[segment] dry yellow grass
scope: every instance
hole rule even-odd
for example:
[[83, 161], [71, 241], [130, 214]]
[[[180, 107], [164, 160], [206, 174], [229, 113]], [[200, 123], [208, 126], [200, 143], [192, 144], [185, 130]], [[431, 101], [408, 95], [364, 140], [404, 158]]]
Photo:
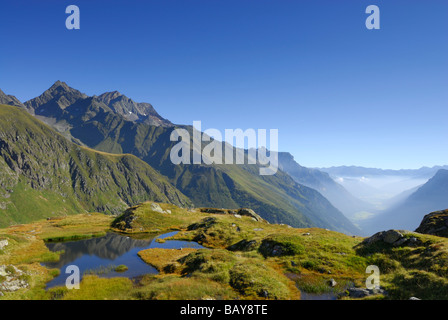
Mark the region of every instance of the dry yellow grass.
[[152, 249], [147, 249], [139, 252], [138, 254], [142, 260], [149, 264], [153, 266], [160, 272], [166, 272], [165, 268], [169, 265], [175, 264], [177, 260], [197, 250], [192, 248], [184, 248], [180, 250], [176, 249], [172, 249], [150, 248]]

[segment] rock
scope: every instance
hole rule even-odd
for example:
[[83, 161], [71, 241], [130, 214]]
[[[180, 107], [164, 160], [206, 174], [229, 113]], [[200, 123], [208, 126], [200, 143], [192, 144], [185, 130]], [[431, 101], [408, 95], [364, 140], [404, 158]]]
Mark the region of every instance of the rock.
[[6, 240], [0, 240], [0, 250], [1, 250], [6, 247], [9, 243], [8, 240], [4, 239]]
[[425, 215], [419, 227], [415, 231], [419, 233], [428, 234], [443, 237], [448, 237], [448, 208], [447, 210], [437, 211], [433, 212], [429, 214]]
[[309, 233], [310, 232], [302, 234], [305, 236], [307, 236], [312, 235]]
[[210, 300], [208, 301], [213, 300], [217, 300], [215, 298], [206, 296], [207, 297], [204, 297], [200, 300]]
[[161, 208], [159, 204], [155, 203], [151, 203], [150, 208], [153, 211], [161, 213], [165, 213], [163, 209]]
[[228, 212], [228, 211], [224, 209], [210, 208], [200, 208], [200, 212], [206, 213], [217, 214], [227, 214]]
[[252, 218], [254, 220], [260, 222], [267, 222], [251, 209], [247, 208], [242, 208], [238, 210], [237, 213], [238, 214], [242, 216], [248, 216]]
[[260, 291], [258, 295], [261, 297], [266, 298], [270, 297], [269, 296], [269, 294], [267, 290], [263, 290], [261, 291]]
[[215, 224], [217, 221], [218, 220], [214, 217], [209, 217], [202, 219], [200, 222], [192, 224], [193, 225], [188, 226], [187, 230], [191, 231], [192, 230], [196, 230], [202, 228], [208, 228]]
[[408, 240], [408, 239], [403, 237], [403, 238], [393, 243], [393, 246], [400, 246], [409, 241]]
[[329, 281], [329, 285], [332, 287], [334, 287], [338, 284], [337, 283], [334, 279], [330, 279]]
[[349, 288], [348, 291], [350, 297], [357, 298], [361, 298], [366, 297], [370, 295], [369, 290], [361, 288]]
[[274, 256], [281, 256], [283, 252], [283, 250], [281, 246], [277, 245], [276, 245], [272, 248], [271, 255]]
[[238, 214], [234, 214], [234, 217], [238, 218], [242, 218], [242, 216]]
[[260, 243], [255, 240], [246, 240], [244, 239], [228, 247], [227, 249], [231, 251], [249, 251], [253, 250], [257, 248], [259, 244]]
[[403, 234], [395, 230], [390, 230], [386, 231], [383, 237], [383, 241], [387, 243], [392, 244], [399, 240], [403, 238]]
[[6, 279], [0, 283], [0, 292], [2, 291], [11, 292], [16, 291], [23, 288], [27, 288], [29, 285], [25, 280], [20, 277], [25, 274], [24, 272], [12, 265], [0, 265], [0, 275]]
[[373, 295], [379, 294], [383, 294], [387, 293], [381, 288], [369, 289], [362, 288], [358, 288], [352, 287], [347, 290], [350, 297], [357, 298], [362, 298]]
[[263, 231], [263, 229], [261, 228], [254, 228], [253, 231]]
[[378, 242], [382, 242], [390, 244], [397, 245], [396, 246], [404, 244], [408, 239], [404, 237], [403, 233], [404, 234], [409, 233], [409, 231], [401, 230], [397, 230], [391, 229], [391, 230], [379, 232], [370, 237], [363, 240], [363, 244], [367, 244], [369, 245]]

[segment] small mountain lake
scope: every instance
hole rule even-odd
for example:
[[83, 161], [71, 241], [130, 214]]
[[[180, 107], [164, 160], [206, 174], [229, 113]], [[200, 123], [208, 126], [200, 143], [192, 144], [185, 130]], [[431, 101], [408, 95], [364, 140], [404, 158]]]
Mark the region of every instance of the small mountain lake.
[[[82, 279], [83, 274], [96, 274], [101, 277], [120, 277], [135, 278], [147, 274], [158, 274], [157, 270], [143, 261], [137, 254], [139, 251], [152, 248], [176, 249], [187, 248], [194, 248], [201, 249], [205, 248], [196, 242], [173, 240], [167, 240], [162, 243], [157, 242], [156, 239], [164, 239], [174, 235], [178, 232], [176, 231], [149, 238], [139, 239], [111, 232], [102, 237], [73, 241], [45, 243], [48, 249], [54, 252], [63, 251], [58, 262], [43, 263], [44, 266], [51, 268], [58, 268], [61, 274], [46, 284], [47, 289], [57, 286], [64, 286], [67, 278], [70, 274], [64, 273], [68, 265], [76, 265], [80, 271], [80, 276]], [[128, 266], [128, 270], [121, 272], [116, 272], [114, 268], [120, 265]]]

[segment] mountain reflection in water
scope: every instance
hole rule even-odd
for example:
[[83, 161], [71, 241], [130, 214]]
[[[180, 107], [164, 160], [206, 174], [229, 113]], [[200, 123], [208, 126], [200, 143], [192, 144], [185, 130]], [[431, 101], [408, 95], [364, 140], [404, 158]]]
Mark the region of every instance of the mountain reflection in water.
[[[54, 252], [63, 251], [58, 262], [53, 262], [43, 263], [43, 265], [49, 268], [56, 268], [60, 269], [60, 275], [47, 283], [47, 288], [65, 285], [65, 281], [70, 274], [64, 273], [68, 265], [76, 265], [80, 270], [81, 277], [87, 271], [101, 271], [97, 274], [102, 277], [121, 277], [134, 278], [146, 274], [157, 274], [158, 272], [155, 268], [145, 263], [137, 254], [141, 250], [152, 248], [178, 249], [183, 248], [196, 248], [200, 249], [205, 248], [195, 242], [172, 240], [168, 240], [163, 243], [160, 243], [154, 240], [158, 238], [162, 239], [174, 235], [178, 232], [170, 232], [157, 237], [138, 239], [114, 233], [109, 233], [102, 237], [76, 241], [49, 243], [45, 243], [49, 250]], [[126, 265], [129, 269], [121, 273], [114, 271], [114, 266]]]

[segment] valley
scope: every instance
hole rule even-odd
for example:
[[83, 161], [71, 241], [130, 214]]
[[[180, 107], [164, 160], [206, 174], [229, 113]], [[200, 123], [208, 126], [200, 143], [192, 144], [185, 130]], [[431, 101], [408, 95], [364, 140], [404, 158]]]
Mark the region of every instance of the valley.
[[[189, 133], [189, 152], [199, 143], [192, 138], [193, 127], [174, 124], [160, 116], [149, 103], [137, 103], [116, 91], [90, 97], [58, 81], [39, 97], [24, 103], [0, 91], [0, 163], [0, 269], [2, 284], [1, 299], [62, 300], [99, 300], [108, 299], [131, 300], [162, 299], [224, 300], [231, 299], [311, 300], [394, 299], [445, 299], [448, 295], [446, 291], [448, 244], [443, 236], [414, 232], [425, 214], [448, 208], [446, 167], [423, 168], [413, 171], [384, 171], [360, 167], [317, 169], [303, 167], [287, 152], [279, 152], [278, 171], [273, 175], [260, 175], [261, 162], [248, 163], [251, 150], [235, 149], [245, 160], [242, 164], [214, 163], [171, 163], [170, 150], [178, 143], [169, 138], [178, 127]], [[65, 286], [66, 270], [73, 263], [82, 267], [80, 290], [70, 290]], [[381, 271], [381, 289], [365, 290], [366, 267], [377, 265]], [[434, 231], [431, 226], [419, 229]]]

